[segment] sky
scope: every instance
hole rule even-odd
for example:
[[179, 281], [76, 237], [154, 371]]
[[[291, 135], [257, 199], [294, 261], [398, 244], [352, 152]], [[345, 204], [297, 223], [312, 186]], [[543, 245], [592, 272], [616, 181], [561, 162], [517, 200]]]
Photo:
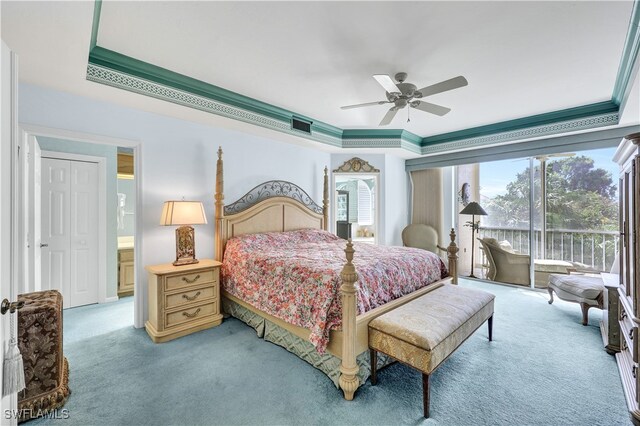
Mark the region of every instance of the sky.
[[[480, 187], [481, 199], [494, 197], [494, 196], [506, 193], [506, 188], [507, 184], [515, 180], [516, 175], [526, 169], [529, 164], [529, 157], [520, 159], [481, 163], [480, 166]], [[590, 157], [594, 159], [596, 168], [603, 168], [611, 173], [614, 183], [618, 181], [617, 177], [619, 173], [619, 166], [612, 159], [617, 147], [575, 152], [578, 155], [582, 155]]]

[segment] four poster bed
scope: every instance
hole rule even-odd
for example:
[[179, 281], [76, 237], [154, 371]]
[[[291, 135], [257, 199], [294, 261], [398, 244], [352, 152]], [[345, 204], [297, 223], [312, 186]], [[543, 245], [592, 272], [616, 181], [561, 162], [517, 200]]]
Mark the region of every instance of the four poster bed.
[[323, 205], [319, 206], [297, 185], [282, 181], [270, 181], [257, 186], [231, 205], [224, 206], [222, 149], [218, 149], [216, 178], [215, 207], [215, 258], [223, 263], [221, 292], [224, 311], [254, 327], [260, 336], [281, 346], [299, 356], [324, 372], [343, 390], [345, 399], [352, 400], [355, 390], [368, 378], [368, 324], [374, 318], [449, 282], [457, 283], [457, 248], [453, 229], [449, 246], [441, 249], [448, 253], [448, 270], [437, 255], [420, 249], [355, 244], [358, 252], [354, 259], [354, 245], [327, 232], [329, 204], [328, 169], [324, 171]]

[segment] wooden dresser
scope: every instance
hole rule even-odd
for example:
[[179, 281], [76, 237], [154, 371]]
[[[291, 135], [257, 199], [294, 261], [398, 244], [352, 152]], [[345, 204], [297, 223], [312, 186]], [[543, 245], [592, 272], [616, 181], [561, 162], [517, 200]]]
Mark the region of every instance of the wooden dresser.
[[620, 247], [619, 306], [618, 319], [620, 327], [620, 350], [616, 357], [624, 391], [632, 422], [636, 425], [640, 425], [639, 386], [640, 382], [638, 338], [639, 339], [638, 327], [640, 323], [640, 168], [640, 133], [635, 133], [624, 138], [613, 159], [619, 164], [621, 169], [619, 190], [620, 196]]
[[601, 275], [605, 289], [603, 293], [603, 312], [602, 319], [600, 324], [601, 332], [606, 352], [613, 355], [620, 351], [620, 340], [619, 311], [619, 275], [612, 273], [603, 273]]
[[220, 306], [219, 276], [221, 263], [210, 259], [204, 259], [196, 264], [177, 266], [166, 264], [145, 267], [148, 273], [149, 319], [144, 325], [152, 340], [157, 343], [165, 342], [195, 332], [219, 325], [223, 321]]

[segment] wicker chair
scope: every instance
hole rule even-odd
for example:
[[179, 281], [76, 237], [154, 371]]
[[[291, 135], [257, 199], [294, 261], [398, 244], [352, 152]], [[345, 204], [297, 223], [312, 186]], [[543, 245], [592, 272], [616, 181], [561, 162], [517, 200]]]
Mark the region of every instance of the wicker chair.
[[[493, 238], [479, 239], [489, 264], [487, 278], [493, 281], [528, 286], [530, 285], [529, 274], [530, 256], [514, 252], [508, 242], [499, 242]], [[535, 286], [541, 288], [547, 287], [550, 274], [566, 274], [575, 269], [574, 265], [569, 262], [557, 260], [534, 259], [535, 279]]]

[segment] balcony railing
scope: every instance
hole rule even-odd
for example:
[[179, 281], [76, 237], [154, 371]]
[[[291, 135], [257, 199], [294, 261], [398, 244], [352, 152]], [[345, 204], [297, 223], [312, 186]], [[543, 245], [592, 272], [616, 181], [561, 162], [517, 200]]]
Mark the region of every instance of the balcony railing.
[[[546, 233], [546, 259], [562, 260], [586, 265], [600, 271], [609, 271], [619, 248], [619, 232], [613, 231], [579, 230], [567, 229], [548, 229]], [[495, 238], [500, 241], [505, 240], [509, 241], [515, 251], [525, 254], [529, 254], [529, 243], [530, 233], [528, 228], [511, 228], [482, 226], [479, 230], [479, 238], [490, 237]], [[534, 230], [535, 244], [536, 249], [535, 258], [542, 259], [541, 230]]]

